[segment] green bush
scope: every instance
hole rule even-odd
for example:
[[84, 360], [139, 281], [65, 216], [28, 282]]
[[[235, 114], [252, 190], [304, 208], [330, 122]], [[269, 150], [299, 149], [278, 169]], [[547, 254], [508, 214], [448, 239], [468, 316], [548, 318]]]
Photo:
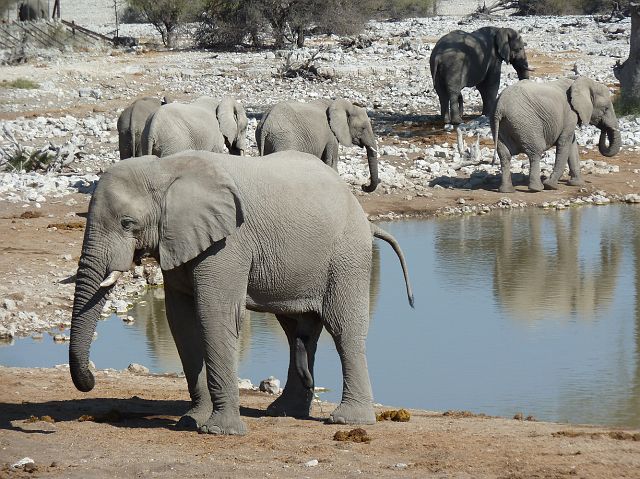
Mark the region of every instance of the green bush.
[[19, 89], [35, 89], [39, 88], [39, 84], [31, 80], [24, 78], [19, 78], [12, 81], [3, 80], [0, 83], [0, 87], [4, 88]]
[[640, 116], [640, 99], [636, 99], [624, 98], [619, 93], [615, 95], [613, 101], [614, 109], [618, 117], [622, 116], [631, 115]]

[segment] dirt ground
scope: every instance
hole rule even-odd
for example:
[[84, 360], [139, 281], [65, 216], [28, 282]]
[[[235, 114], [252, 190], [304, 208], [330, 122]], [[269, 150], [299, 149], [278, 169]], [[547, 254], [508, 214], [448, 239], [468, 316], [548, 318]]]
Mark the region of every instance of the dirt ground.
[[[245, 437], [217, 437], [175, 430], [173, 426], [180, 413], [186, 409], [188, 397], [183, 378], [137, 376], [127, 373], [98, 373], [96, 389], [85, 395], [73, 389], [67, 370], [0, 368], [0, 477], [54, 477], [77, 478], [106, 477], [312, 477], [521, 478], [640, 478], [640, 432], [581, 426], [572, 426], [523, 420], [484, 417], [461, 412], [412, 411], [409, 422], [384, 421], [364, 428], [371, 441], [358, 443], [333, 440], [335, 433], [353, 428], [322, 423], [334, 406], [324, 403], [314, 406], [312, 419], [271, 418], [264, 415], [265, 408], [273, 398], [266, 393], [241, 391], [241, 412], [251, 431]], [[27, 470], [11, 470], [9, 465], [25, 457], [33, 458], [36, 467], [27, 466]]]
[[[640, 478], [640, 431], [626, 431], [454, 413], [413, 411], [410, 422], [382, 422], [365, 428], [372, 441], [364, 443], [334, 441], [334, 433], [352, 428], [322, 424], [333, 408], [328, 404], [316, 405], [311, 420], [265, 417], [264, 412], [272, 398], [263, 393], [242, 391], [242, 414], [251, 431], [245, 437], [215, 437], [174, 430], [173, 425], [188, 403], [185, 379], [160, 376], [135, 376], [128, 373], [98, 372], [96, 389], [87, 394], [76, 391], [65, 369], [21, 369], [0, 367], [0, 478], [9, 477], [298, 477], [543, 478]], [[21, 309], [40, 313], [59, 308], [68, 321], [73, 291], [73, 276], [80, 251], [89, 196], [79, 194], [45, 203], [38, 210], [0, 201], [0, 297], [18, 299]], [[493, 205], [506, 196], [497, 192], [495, 184], [472, 190], [438, 189], [430, 196], [418, 196], [404, 191], [357, 196], [369, 215], [393, 213], [430, 217], [446, 207], [457, 207], [463, 198], [466, 205]], [[507, 196], [514, 202], [535, 205], [603, 191], [613, 196], [639, 192], [636, 169], [640, 169], [640, 153], [626, 150], [606, 162], [621, 167], [618, 173], [586, 176], [587, 185], [580, 189], [562, 185], [559, 190], [529, 193], [523, 183], [516, 185], [517, 192]], [[0, 120], [18, 116], [81, 115], [125, 105], [123, 99], [94, 105], [74, 105], [62, 110], [26, 102], [20, 112], [0, 112]], [[558, 72], [571, 62], [535, 55], [531, 63], [543, 71]], [[455, 143], [455, 133], [442, 132], [427, 138], [413, 137], [420, 145]], [[10, 465], [25, 457], [33, 458], [36, 467], [11, 469]], [[580, 158], [601, 160], [596, 151], [584, 152]], [[102, 422], [78, 420], [83, 416], [91, 416]], [[317, 465], [306, 468], [305, 463], [317, 459]], [[48, 415], [53, 422], [39, 420]], [[25, 75], [19, 68], [14, 76]], [[145, 85], [151, 93], [155, 85]]]

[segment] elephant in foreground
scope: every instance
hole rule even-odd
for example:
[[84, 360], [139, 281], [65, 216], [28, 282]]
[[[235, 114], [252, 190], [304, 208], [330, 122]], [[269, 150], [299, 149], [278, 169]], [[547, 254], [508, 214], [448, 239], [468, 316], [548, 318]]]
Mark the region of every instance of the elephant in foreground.
[[178, 427], [198, 427], [201, 432], [217, 434], [243, 434], [247, 429], [240, 417], [237, 378], [238, 339], [246, 309], [274, 313], [285, 331], [290, 347], [290, 362], [285, 391], [268, 407], [268, 414], [295, 417], [308, 416], [313, 396], [313, 368], [317, 341], [324, 326], [332, 336], [342, 364], [343, 378], [342, 401], [329, 418], [330, 423], [375, 423], [375, 417], [365, 352], [365, 341], [369, 320], [369, 296], [373, 236], [389, 242], [401, 261], [410, 305], [414, 305], [403, 253], [393, 237], [368, 221], [365, 212], [335, 171], [309, 154], [291, 151], [276, 153], [263, 158], [240, 157], [199, 151], [187, 151], [160, 160], [150, 155], [115, 164], [101, 177], [91, 201], [77, 276], [71, 325], [70, 368], [74, 384], [80, 391], [91, 391], [95, 382], [89, 368], [89, 348], [107, 293], [123, 271], [128, 271], [133, 261], [148, 253], [157, 259], [163, 271], [167, 317], [182, 362], [193, 407], [179, 420]]
[[169, 103], [165, 96], [161, 99], [151, 97], [143, 97], [135, 100], [133, 103], [123, 110], [118, 119], [117, 124], [119, 139], [119, 145], [120, 159], [143, 156], [141, 143], [142, 135], [146, 122], [162, 105]]
[[[522, 153], [526, 154], [530, 160], [529, 191], [541, 191], [544, 187], [557, 190], [559, 181], [568, 163], [570, 175], [569, 185], [584, 185], [580, 172], [578, 149], [575, 134], [576, 125], [593, 124], [600, 129], [599, 150], [602, 155], [609, 157], [616, 155], [621, 147], [621, 136], [608, 88], [604, 85], [581, 75], [574, 79], [568, 78], [542, 83], [527, 80], [508, 87], [501, 93], [491, 123], [496, 151], [500, 161], [502, 175], [500, 192], [513, 192], [510, 168], [511, 156]], [[556, 146], [556, 159], [552, 174], [543, 184], [540, 177], [540, 160], [544, 152], [553, 146]]]
[[463, 100], [461, 92], [464, 87], [476, 86], [482, 98], [482, 115], [490, 116], [493, 112], [500, 84], [502, 61], [506, 62], [514, 67], [520, 80], [528, 78], [530, 70], [525, 50], [525, 44], [520, 34], [511, 28], [484, 27], [470, 33], [459, 30], [452, 31], [440, 38], [435, 45], [430, 56], [430, 68], [435, 90], [438, 96], [441, 108], [441, 114], [445, 123], [458, 124], [462, 123], [463, 107]]
[[377, 142], [366, 110], [343, 99], [335, 100], [317, 100], [307, 103], [292, 101], [281, 102], [271, 107], [264, 115], [256, 129], [256, 140], [260, 155], [267, 155], [276, 151], [293, 150], [309, 153], [319, 158], [325, 163], [337, 170], [339, 144], [346, 146], [356, 145], [366, 149], [370, 175], [370, 184], [361, 186], [364, 191], [373, 192], [380, 182], [378, 175]]
[[247, 148], [246, 132], [248, 121], [244, 108], [232, 97], [224, 97], [220, 101], [204, 96], [198, 98], [190, 104], [178, 103], [173, 103], [162, 106], [147, 120], [142, 137], [143, 154], [151, 154], [161, 157], [167, 156], [186, 150], [198, 150], [222, 153], [227, 149], [229, 153], [236, 155], [242, 155]]

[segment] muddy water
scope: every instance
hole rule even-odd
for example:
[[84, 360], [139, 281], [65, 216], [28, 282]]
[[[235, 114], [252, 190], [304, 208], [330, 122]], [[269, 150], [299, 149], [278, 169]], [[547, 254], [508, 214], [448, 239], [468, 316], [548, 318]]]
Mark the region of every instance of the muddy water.
[[[377, 243], [371, 292], [372, 318], [368, 343], [368, 359], [376, 402], [398, 406], [437, 410], [462, 409], [509, 417], [519, 412], [545, 420], [618, 425], [640, 427], [640, 219], [640, 209], [631, 206], [584, 207], [560, 212], [536, 210], [457, 219], [395, 222], [382, 225], [399, 239], [407, 256], [416, 297], [416, 310], [408, 306], [398, 263], [389, 245]], [[131, 362], [139, 362], [154, 371], [181, 371], [181, 367], [164, 316], [163, 291], [152, 289], [130, 313], [137, 320], [130, 326], [115, 318], [100, 322], [91, 357], [98, 367], [124, 368]], [[272, 374], [284, 380], [288, 359], [285, 338], [273, 316], [252, 313], [241, 334], [240, 375], [255, 382]], [[57, 345], [46, 335], [40, 343], [28, 338], [0, 349], [0, 365], [45, 366], [67, 362], [67, 345]], [[316, 384], [332, 389], [322, 397], [337, 401], [341, 387], [340, 365], [331, 339], [323, 333], [317, 355]]]

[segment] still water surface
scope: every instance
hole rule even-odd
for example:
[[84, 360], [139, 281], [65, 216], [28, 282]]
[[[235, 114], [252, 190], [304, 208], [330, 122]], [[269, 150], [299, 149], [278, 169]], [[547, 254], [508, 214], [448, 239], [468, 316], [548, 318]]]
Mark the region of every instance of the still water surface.
[[[622, 206], [586, 207], [559, 212], [535, 210], [456, 219], [393, 222], [382, 225], [399, 240], [407, 257], [416, 300], [415, 311], [408, 306], [400, 266], [391, 248], [383, 242], [377, 244], [371, 290], [372, 319], [368, 339], [368, 361], [376, 402], [397, 406], [438, 410], [462, 409], [509, 417], [518, 411], [545, 420], [640, 427], [640, 208]], [[114, 317], [98, 323], [98, 338], [92, 345], [91, 358], [99, 368], [123, 368], [135, 361], [157, 372], [182, 370], [164, 315], [163, 291], [150, 290], [130, 313], [137, 321], [129, 326]], [[285, 379], [288, 360], [286, 339], [274, 317], [253, 312], [241, 335], [240, 376], [256, 382], [270, 375]], [[67, 345], [56, 345], [47, 335], [41, 343], [27, 338], [0, 349], [0, 364], [16, 366], [48, 366], [67, 362]], [[316, 383], [332, 390], [321, 397], [337, 402], [341, 389], [340, 362], [330, 337], [323, 332], [317, 352]]]

